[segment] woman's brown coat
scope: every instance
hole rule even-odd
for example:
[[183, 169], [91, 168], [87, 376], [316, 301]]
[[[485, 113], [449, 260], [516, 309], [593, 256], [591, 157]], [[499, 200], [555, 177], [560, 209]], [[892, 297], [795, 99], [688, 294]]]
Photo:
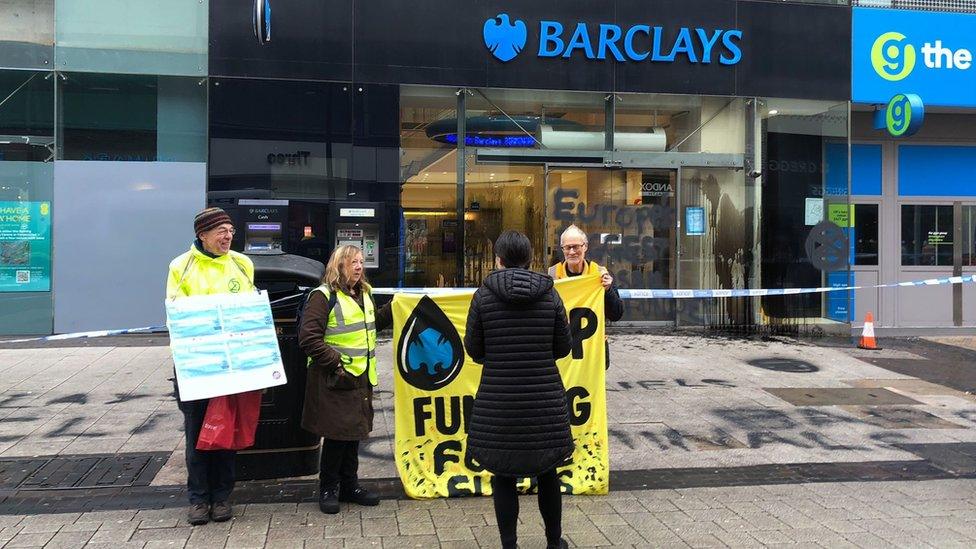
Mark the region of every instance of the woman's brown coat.
[[[317, 291], [312, 293], [303, 313], [299, 334], [299, 346], [312, 360], [308, 370], [302, 420], [302, 428], [328, 439], [349, 441], [366, 439], [373, 426], [372, 388], [365, 372], [359, 376], [353, 376], [341, 366], [339, 353], [323, 341], [331, 309], [324, 294]], [[392, 309], [388, 304], [376, 311], [376, 330], [383, 330], [392, 324]], [[358, 291], [356, 296], [352, 296], [362, 309], [364, 295]]]

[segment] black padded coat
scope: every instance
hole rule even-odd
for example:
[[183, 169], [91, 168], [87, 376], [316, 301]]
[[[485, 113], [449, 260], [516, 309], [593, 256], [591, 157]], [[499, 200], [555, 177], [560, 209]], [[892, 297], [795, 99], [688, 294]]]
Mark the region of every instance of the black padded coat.
[[566, 311], [561, 299], [554, 289], [552, 277], [523, 269], [510, 268], [492, 272], [474, 294], [468, 316], [464, 342], [467, 353], [475, 362], [483, 364], [482, 376], [472, 409], [468, 432], [467, 454], [488, 471], [501, 476], [535, 476], [548, 471], [567, 460], [572, 454], [574, 446], [571, 434], [566, 393], [555, 360], [570, 354], [572, 342]]

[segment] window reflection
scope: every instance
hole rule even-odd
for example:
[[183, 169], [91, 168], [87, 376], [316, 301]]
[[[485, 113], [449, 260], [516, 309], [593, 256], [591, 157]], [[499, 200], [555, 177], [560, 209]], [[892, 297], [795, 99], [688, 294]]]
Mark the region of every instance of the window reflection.
[[902, 266], [922, 265], [929, 266], [953, 266], [953, 242], [954, 238], [952, 205], [903, 205], [901, 209], [902, 223]]

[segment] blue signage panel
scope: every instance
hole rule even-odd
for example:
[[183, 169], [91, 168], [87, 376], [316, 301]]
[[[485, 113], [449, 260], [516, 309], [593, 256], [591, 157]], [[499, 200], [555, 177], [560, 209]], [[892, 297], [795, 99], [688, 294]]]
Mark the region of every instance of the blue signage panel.
[[713, 62], [723, 65], [734, 65], [741, 61], [743, 32], [738, 29], [683, 27], [676, 29], [640, 24], [623, 27], [615, 23], [589, 23], [582, 21], [567, 21], [540, 20], [538, 24], [538, 32], [531, 35], [538, 40], [537, 45], [528, 44], [530, 34], [525, 21], [507, 13], [499, 13], [483, 22], [482, 37], [485, 45], [495, 58], [502, 62], [509, 62], [528, 47], [540, 58], [570, 58], [574, 56], [603, 60], [611, 58], [619, 62], [650, 62], [671, 63], [685, 61], [694, 64], [709, 64]]
[[699, 236], [705, 234], [705, 211], [703, 207], [686, 207], [685, 209], [686, 221], [686, 235], [691, 236]]
[[0, 201], [0, 292], [45, 292], [51, 290], [51, 206], [49, 202], [26, 202]]
[[[850, 322], [850, 315], [854, 308], [854, 295], [852, 291], [848, 290], [844, 291], [835, 291], [827, 294], [826, 309], [826, 314], [827, 318], [839, 322]], [[853, 286], [855, 279], [855, 273], [847, 271], [827, 272], [827, 286], [833, 288]]]
[[976, 107], [976, 68], [974, 64], [974, 51], [976, 47], [976, 15], [868, 8], [854, 8], [852, 56], [852, 101], [862, 103], [886, 104], [900, 94], [917, 94], [926, 106], [945, 106]]

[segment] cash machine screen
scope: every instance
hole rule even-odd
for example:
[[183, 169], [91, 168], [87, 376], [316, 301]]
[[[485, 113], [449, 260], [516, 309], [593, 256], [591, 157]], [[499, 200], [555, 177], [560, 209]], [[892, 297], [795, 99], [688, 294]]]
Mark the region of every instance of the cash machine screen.
[[245, 226], [245, 252], [277, 251], [281, 251], [282, 247], [282, 224], [278, 222], [247, 222]]

